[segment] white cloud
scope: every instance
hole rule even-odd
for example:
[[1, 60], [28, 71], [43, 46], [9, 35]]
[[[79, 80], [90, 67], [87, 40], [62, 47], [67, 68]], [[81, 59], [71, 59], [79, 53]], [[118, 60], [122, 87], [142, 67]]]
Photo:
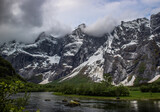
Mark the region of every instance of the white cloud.
[[104, 35], [105, 33], [109, 33], [113, 31], [114, 27], [118, 24], [117, 20], [113, 19], [114, 18], [107, 16], [109, 17], [101, 18], [103, 19], [99, 19], [94, 23], [82, 30], [89, 35], [95, 36], [96, 37], [100, 37]]

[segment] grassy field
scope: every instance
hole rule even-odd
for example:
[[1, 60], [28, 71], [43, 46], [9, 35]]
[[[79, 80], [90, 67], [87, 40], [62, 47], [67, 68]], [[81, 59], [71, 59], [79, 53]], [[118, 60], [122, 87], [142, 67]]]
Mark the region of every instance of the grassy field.
[[[143, 93], [139, 91], [130, 91], [130, 96], [120, 97], [120, 100], [152, 100], [153, 99], [160, 100], [160, 93]], [[110, 97], [96, 96], [90, 96], [76, 95], [68, 95], [56, 92], [52, 94], [62, 96], [72, 97], [83, 98], [94, 99], [109, 100], [116, 100], [116, 97]]]
[[71, 84], [76, 85], [90, 83], [95, 83], [89, 79], [91, 78], [89, 78], [84, 75], [76, 75], [76, 76], [70, 79], [66, 80], [62, 81], [64, 82], [58, 82], [61, 80], [56, 80], [51, 82], [45, 85], [51, 85], [64, 84]]

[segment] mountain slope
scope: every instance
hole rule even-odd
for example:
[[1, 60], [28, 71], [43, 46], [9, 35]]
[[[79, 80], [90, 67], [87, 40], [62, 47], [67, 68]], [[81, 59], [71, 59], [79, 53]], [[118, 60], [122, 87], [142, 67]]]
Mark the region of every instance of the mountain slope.
[[0, 81], [9, 80], [11, 81], [12, 79], [12, 81], [17, 79], [22, 81], [26, 81], [24, 79], [17, 74], [12, 66], [8, 61], [4, 59], [0, 56]]
[[160, 13], [156, 14], [157, 15], [152, 15], [150, 20], [144, 18], [140, 18], [132, 21], [126, 22], [121, 21], [121, 25], [117, 26], [111, 33], [107, 33], [101, 37], [96, 37], [90, 36], [84, 33], [82, 29], [86, 27], [84, 23], [80, 25], [70, 34], [62, 38], [55, 38], [52, 36], [44, 34], [45, 32], [41, 33], [34, 43], [30, 44], [21, 43], [14, 41], [5, 44], [0, 47], [0, 51], [2, 56], [6, 59], [12, 63], [17, 72], [25, 78], [34, 82], [43, 84], [57, 79], [61, 79], [61, 81], [69, 79], [77, 75], [84, 75], [90, 78], [95, 82], [99, 82], [103, 80], [103, 74], [108, 73], [112, 78], [113, 84], [122, 84], [130, 86], [136, 83], [153, 82], [150, 80], [154, 80], [160, 76], [160, 23], [159, 25], [160, 17]]

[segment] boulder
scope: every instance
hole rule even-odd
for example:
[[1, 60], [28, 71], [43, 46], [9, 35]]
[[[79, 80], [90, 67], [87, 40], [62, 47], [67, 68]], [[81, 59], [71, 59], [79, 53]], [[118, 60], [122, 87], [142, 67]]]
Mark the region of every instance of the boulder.
[[80, 106], [80, 103], [73, 100], [72, 100], [67, 104], [66, 105], [66, 106], [75, 107], [76, 106]]

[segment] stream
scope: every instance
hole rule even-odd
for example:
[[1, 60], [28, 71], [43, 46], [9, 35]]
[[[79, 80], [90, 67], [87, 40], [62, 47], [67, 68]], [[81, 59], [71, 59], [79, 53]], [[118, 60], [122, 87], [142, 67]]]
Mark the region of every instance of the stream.
[[[30, 96], [29, 103], [26, 107], [26, 111], [27, 110], [30, 112], [35, 112], [38, 108], [40, 111], [41, 112], [160, 112], [160, 100], [137, 100], [129, 101], [113, 100], [100, 100], [81, 98], [77, 98], [62, 96], [57, 96], [52, 94], [52, 92], [32, 92]], [[69, 100], [67, 101], [74, 100], [79, 100], [81, 105], [76, 107], [72, 107], [64, 106], [67, 104], [61, 101], [65, 99]], [[19, 93], [18, 96], [18, 97], [25, 94], [23, 93]], [[46, 101], [46, 99], [49, 99], [49, 101]]]

